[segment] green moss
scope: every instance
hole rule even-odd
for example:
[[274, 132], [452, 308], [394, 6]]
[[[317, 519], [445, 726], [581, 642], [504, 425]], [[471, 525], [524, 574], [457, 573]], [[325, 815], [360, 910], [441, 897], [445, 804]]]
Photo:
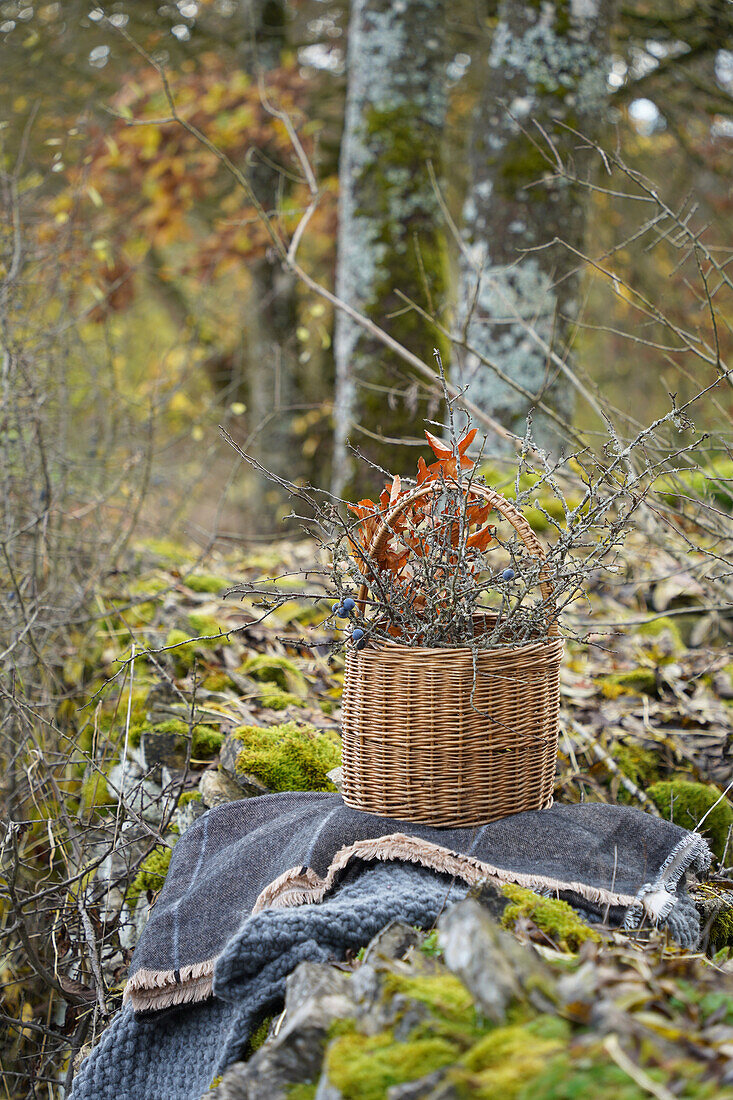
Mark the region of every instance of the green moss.
[[287, 1092], [288, 1100], [315, 1100], [317, 1089], [317, 1083], [297, 1083], [289, 1088]]
[[[517, 1100], [592, 1100], [648, 1100], [649, 1094], [636, 1085], [611, 1059], [588, 1065], [589, 1059], [585, 1059], [579, 1064], [574, 1064], [567, 1054], [561, 1053], [550, 1060], [532, 1080], [522, 1084], [514, 1094]], [[481, 1100], [495, 1100], [497, 1094], [488, 1090], [481, 1095]]]
[[301, 697], [305, 696], [307, 692], [307, 683], [302, 673], [290, 659], [284, 657], [264, 654], [257, 654], [246, 660], [242, 665], [240, 671], [259, 682], [272, 683], [282, 690]]
[[195, 643], [190, 640], [190, 636], [185, 632], [179, 629], [171, 629], [166, 637], [165, 648], [176, 647], [170, 650], [170, 655], [179, 670], [188, 671], [193, 667], [196, 651]]
[[172, 849], [168, 847], [158, 846], [143, 860], [137, 874], [127, 889], [125, 896], [125, 901], [129, 910], [134, 913], [140, 896], [149, 892], [158, 893], [162, 887], [168, 870], [172, 853]]
[[425, 1038], [397, 1043], [391, 1030], [374, 1036], [366, 1036], [353, 1032], [339, 1036], [328, 1047], [324, 1063], [329, 1081], [349, 1100], [384, 1100], [390, 1087], [417, 1079], [454, 1062], [459, 1052], [453, 1044], [441, 1038]]
[[134, 597], [146, 595], [153, 597], [171, 588], [171, 581], [168, 577], [147, 575], [130, 582], [127, 587], [127, 592], [130, 597]]
[[261, 706], [274, 710], [284, 710], [291, 705], [299, 707], [305, 706], [304, 701], [292, 693], [286, 692], [275, 686], [265, 686], [258, 695], [258, 700]]
[[161, 560], [166, 567], [186, 565], [195, 560], [196, 554], [170, 539], [147, 539], [140, 542], [140, 546], [148, 551]]
[[436, 973], [417, 975], [389, 973], [384, 976], [384, 998], [398, 998], [398, 1004], [422, 1005], [427, 1010], [424, 1019], [413, 1028], [409, 1039], [440, 1038], [452, 1044], [459, 1053], [469, 1048], [483, 1032], [484, 1026], [472, 996], [458, 978], [443, 969]]
[[229, 676], [221, 670], [213, 670], [208, 672], [204, 678], [202, 686], [208, 691], [219, 692], [234, 688], [235, 686]]
[[268, 1015], [264, 1017], [257, 1027], [256, 1026], [250, 1034], [247, 1043], [247, 1057], [251, 1057], [263, 1044], [266, 1040], [274, 1017]]
[[230, 587], [229, 582], [220, 577], [207, 573], [201, 573], [188, 576], [185, 581], [188, 588], [197, 593], [205, 593], [216, 595]]
[[338, 735], [330, 731], [318, 731], [314, 727], [291, 722], [269, 727], [243, 727], [235, 731], [235, 737], [243, 744], [236, 761], [236, 773], [254, 775], [272, 791], [295, 790], [336, 790], [326, 776], [329, 771], [340, 764], [341, 756]]
[[[720, 909], [715, 916], [709, 928], [709, 943], [712, 950], [716, 951], [726, 947], [733, 946], [733, 904]], [[731, 1011], [733, 1015], [733, 998], [730, 998]]]
[[[657, 807], [663, 817], [689, 830], [696, 829], [708, 810], [717, 802], [721, 794], [717, 787], [680, 779], [655, 783], [647, 790], [647, 794]], [[705, 820], [701, 830], [709, 839], [710, 846], [718, 859], [722, 856], [733, 821], [733, 809], [728, 799], [722, 799]]]
[[[494, 1100], [498, 1095], [504, 1100], [513, 1100], [545, 1070], [548, 1059], [562, 1050], [565, 1045], [565, 1035], [543, 1036], [530, 1026], [511, 1025], [492, 1029], [461, 1059], [460, 1066], [450, 1073], [449, 1078], [451, 1082], [468, 1090], [469, 1095]], [[544, 1093], [535, 1094], [544, 1097]]]
[[107, 806], [116, 803], [115, 795], [109, 790], [105, 777], [96, 771], [86, 779], [82, 785], [80, 796], [81, 808], [88, 811], [94, 808]]
[[191, 735], [191, 755], [194, 759], [211, 758], [218, 753], [224, 740], [224, 735], [213, 727], [203, 724], [197, 724], [190, 732], [188, 723], [178, 719], [170, 719], [153, 725], [142, 723], [135, 728], [135, 738], [134, 742], [131, 730], [130, 743], [139, 745], [143, 734], [148, 732], [163, 735], [173, 735], [176, 739], [176, 748], [184, 753]]
[[[644, 790], [651, 784], [660, 780], [659, 757], [652, 749], [644, 749], [635, 744], [615, 744], [612, 754], [614, 760], [625, 776], [629, 779], [638, 787]], [[622, 803], [631, 803], [636, 804], [631, 794], [623, 786], [619, 786], [617, 794], [617, 800]]]
[[219, 731], [207, 725], [196, 725], [193, 730], [191, 755], [196, 759], [211, 758], [218, 753], [224, 740], [224, 735]]
[[668, 635], [675, 649], [680, 650], [685, 648], [684, 641], [680, 632], [678, 624], [669, 616], [663, 616], [638, 626], [637, 632], [644, 637], [654, 638], [656, 639]]
[[184, 791], [180, 796], [176, 805], [180, 808], [192, 802], [202, 802], [203, 800], [200, 791], [197, 790], [193, 791]]
[[439, 935], [437, 929], [433, 929], [425, 938], [420, 945], [420, 951], [429, 958], [438, 957], [442, 957], [443, 951], [439, 944]]
[[542, 199], [537, 188], [528, 186], [542, 176], [546, 169], [542, 150], [529, 141], [522, 132], [515, 136], [508, 139], [502, 146], [500, 155], [489, 155], [489, 162], [496, 165], [496, 188], [499, 195], [512, 201], [516, 199], [521, 191], [521, 202], [536, 202]]
[[610, 698], [615, 698], [622, 694], [640, 694], [657, 695], [657, 681], [654, 669], [648, 668], [637, 668], [629, 671], [610, 674], [597, 678], [603, 694]]
[[198, 613], [190, 613], [188, 619], [192, 632], [196, 637], [198, 645], [204, 648], [218, 648], [224, 645], [230, 644], [230, 639], [225, 635], [221, 636], [222, 629], [217, 620], [209, 616]]
[[512, 903], [505, 910], [502, 917], [502, 924], [509, 928], [519, 917], [529, 919], [539, 928], [560, 948], [571, 951], [577, 951], [582, 943], [588, 940], [595, 942], [601, 942], [601, 936], [583, 921], [567, 902], [557, 899], [540, 897], [532, 891], [513, 884], [507, 884], [501, 890]]

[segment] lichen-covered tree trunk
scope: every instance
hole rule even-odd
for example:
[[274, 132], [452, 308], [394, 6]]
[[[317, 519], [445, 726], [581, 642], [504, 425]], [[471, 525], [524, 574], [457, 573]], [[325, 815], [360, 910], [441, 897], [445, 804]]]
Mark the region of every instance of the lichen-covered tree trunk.
[[[430, 361], [437, 341], [436, 330], [398, 296], [399, 290], [435, 317], [444, 310], [447, 275], [445, 241], [440, 210], [428, 168], [431, 162], [438, 178], [441, 170], [441, 138], [446, 110], [444, 48], [445, 0], [353, 0], [349, 30], [347, 102], [340, 165], [340, 211], [336, 293], [422, 358]], [[397, 356], [343, 313], [337, 315], [335, 329], [336, 402], [333, 491], [341, 496], [349, 483], [352, 489], [374, 488], [374, 478], [353, 471], [346, 443], [348, 437], [374, 461], [397, 472], [414, 466], [414, 456], [372, 436], [390, 440], [420, 433], [428, 405], [411, 376]]]
[[[461, 271], [458, 318], [468, 343], [479, 354], [461, 353], [453, 380], [469, 387], [468, 397], [510, 429], [522, 435], [533, 400], [516, 390], [478, 357], [490, 360], [507, 376], [567, 419], [572, 415], [573, 389], [547, 349], [551, 349], [564, 362], [579, 307], [578, 257], [565, 244], [580, 250], [583, 244], [588, 198], [588, 188], [553, 173], [551, 143], [566, 166], [583, 179], [593, 156], [577, 132], [595, 139], [601, 131], [607, 114], [609, 53], [608, 32], [613, 13], [613, 0], [502, 0], [474, 122], [470, 153], [471, 178], [462, 220], [466, 249]], [[550, 417], [538, 410], [533, 416], [534, 441], [557, 454], [563, 435]]]

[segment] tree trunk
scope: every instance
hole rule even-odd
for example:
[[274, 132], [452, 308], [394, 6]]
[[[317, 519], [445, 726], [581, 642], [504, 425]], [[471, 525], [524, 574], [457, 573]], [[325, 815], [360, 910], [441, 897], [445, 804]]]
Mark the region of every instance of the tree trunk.
[[[353, 0], [349, 32], [347, 102], [340, 165], [340, 217], [336, 284], [337, 294], [428, 362], [439, 339], [432, 326], [407, 307], [398, 290], [434, 315], [443, 311], [447, 278], [446, 250], [439, 205], [430, 177], [429, 161], [440, 178], [441, 138], [446, 106], [443, 48], [445, 0]], [[333, 491], [341, 497], [352, 476], [352, 462], [346, 443], [349, 436], [372, 461], [398, 472], [415, 466], [413, 454], [359, 432], [359, 426], [388, 440], [420, 433], [428, 405], [417, 384], [397, 358], [358, 325], [339, 312], [335, 326], [336, 399]], [[375, 476], [361, 471], [352, 488], [374, 489]]]
[[[548, 347], [564, 362], [579, 308], [579, 258], [560, 242], [582, 249], [589, 191], [581, 184], [553, 176], [553, 167], [542, 153], [552, 155], [543, 131], [551, 140], [565, 165], [582, 178], [587, 174], [592, 156], [574, 130], [595, 139], [606, 118], [608, 97], [607, 76], [610, 63], [608, 32], [614, 5], [610, 0], [502, 0], [474, 123], [470, 155], [471, 178], [463, 215], [464, 252], [459, 293], [459, 326], [470, 346], [533, 396], [520, 393], [471, 352], [461, 354], [453, 380], [469, 387], [468, 396], [512, 431], [524, 434], [527, 414], [539, 398], [566, 419], [572, 417], [573, 395], [571, 384], [548, 353]], [[557, 454], [563, 438], [552, 419], [539, 410], [533, 417], [533, 437], [539, 445]]]

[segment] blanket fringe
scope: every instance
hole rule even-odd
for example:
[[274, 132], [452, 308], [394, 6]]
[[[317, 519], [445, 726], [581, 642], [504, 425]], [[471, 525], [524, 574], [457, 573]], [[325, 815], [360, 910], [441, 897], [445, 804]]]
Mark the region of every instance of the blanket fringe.
[[180, 1004], [203, 1001], [212, 995], [213, 976], [216, 957], [202, 962], [185, 966], [178, 970], [165, 970], [157, 971], [143, 968], [135, 972], [127, 982], [123, 996], [123, 1002], [130, 1002], [135, 1012], [157, 1011]]
[[260, 893], [252, 910], [253, 914], [268, 908], [284, 908], [321, 901], [333, 887], [337, 876], [353, 859], [414, 862], [440, 873], [451, 875], [473, 886], [488, 879], [501, 884], [512, 883], [534, 890], [571, 891], [597, 905], [628, 907], [635, 903], [637, 898], [579, 882], [569, 882], [549, 877], [507, 871], [469, 856], [458, 854], [431, 842], [398, 833], [357, 842], [338, 851], [322, 879], [313, 869], [292, 868], [279, 876]]
[[632, 903], [628, 908], [623, 923], [624, 930], [637, 929], [645, 916], [649, 917], [653, 926], [666, 921], [677, 902], [676, 890], [683, 874], [693, 866], [701, 873], [708, 869], [712, 861], [712, 854], [708, 844], [699, 833], [692, 832], [681, 838], [661, 865], [654, 881], [642, 885]]

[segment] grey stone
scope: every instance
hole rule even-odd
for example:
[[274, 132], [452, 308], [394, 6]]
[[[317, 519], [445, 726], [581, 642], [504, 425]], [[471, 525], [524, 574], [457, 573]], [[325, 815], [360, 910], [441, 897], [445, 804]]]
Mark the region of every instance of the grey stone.
[[365, 950], [363, 962], [378, 967], [379, 961], [399, 959], [403, 958], [409, 948], [417, 946], [423, 938], [422, 934], [413, 927], [402, 921], [393, 921], [374, 937]]
[[733, 699], [733, 676], [724, 670], [715, 673], [713, 677], [713, 685], [714, 689], [721, 699]]
[[114, 792], [121, 792], [127, 806], [144, 820], [153, 824], [160, 824], [171, 800], [163, 795], [160, 785], [143, 776], [141, 768], [134, 762], [127, 760], [125, 764], [119, 763], [111, 768], [108, 776], [110, 785]]
[[339, 792], [340, 794], [342, 792], [343, 784], [343, 769], [340, 765], [328, 771], [327, 776]]
[[449, 1083], [444, 1081], [446, 1070], [440, 1069], [418, 1080], [390, 1087], [387, 1091], [386, 1100], [458, 1100], [458, 1094], [453, 1086]]
[[316, 1091], [315, 1100], [348, 1100], [343, 1095], [340, 1090], [329, 1081], [325, 1072], [324, 1072], [319, 1080]]
[[225, 772], [220, 769], [211, 769], [204, 772], [200, 781], [199, 788], [205, 807], [212, 807], [220, 804], [240, 800], [243, 796], [242, 788]]
[[[483, 1012], [495, 1023], [503, 1023], [511, 1002], [524, 998], [524, 987], [550, 984], [549, 972], [531, 945], [520, 945], [514, 937], [503, 931], [475, 899], [469, 898], [446, 910], [439, 922], [439, 943], [443, 949], [446, 966], [460, 978], [477, 1000]], [[533, 995], [529, 998], [535, 1003], [537, 998]]]
[[206, 812], [207, 805], [203, 802], [203, 795], [201, 799], [187, 801], [183, 806], [176, 807], [174, 819], [179, 831], [179, 835], [182, 835], [202, 814]]
[[140, 743], [144, 769], [153, 773], [153, 778], [159, 783], [161, 779], [161, 768], [163, 764], [170, 769], [175, 769], [179, 770], [185, 768], [187, 758], [185, 740], [181, 734], [142, 730]]
[[500, 887], [491, 881], [487, 880], [470, 889], [469, 896], [475, 899], [483, 907], [487, 910], [494, 919], [500, 920], [506, 908], [510, 903], [508, 898], [504, 895]]
[[240, 789], [239, 798], [255, 796], [269, 792], [267, 786], [254, 776], [238, 773], [236, 764], [242, 745], [235, 735], [229, 735], [222, 744], [219, 756], [221, 768], [237, 783]]
[[237, 1063], [229, 1067], [215, 1093], [217, 1100], [284, 1100], [291, 1085], [298, 1082], [317, 1081], [321, 1074], [322, 1061], [330, 1027], [334, 1020], [353, 1016], [354, 1008], [348, 975], [332, 967], [303, 961], [289, 977], [286, 984], [285, 1013], [280, 1029], [245, 1063]]

